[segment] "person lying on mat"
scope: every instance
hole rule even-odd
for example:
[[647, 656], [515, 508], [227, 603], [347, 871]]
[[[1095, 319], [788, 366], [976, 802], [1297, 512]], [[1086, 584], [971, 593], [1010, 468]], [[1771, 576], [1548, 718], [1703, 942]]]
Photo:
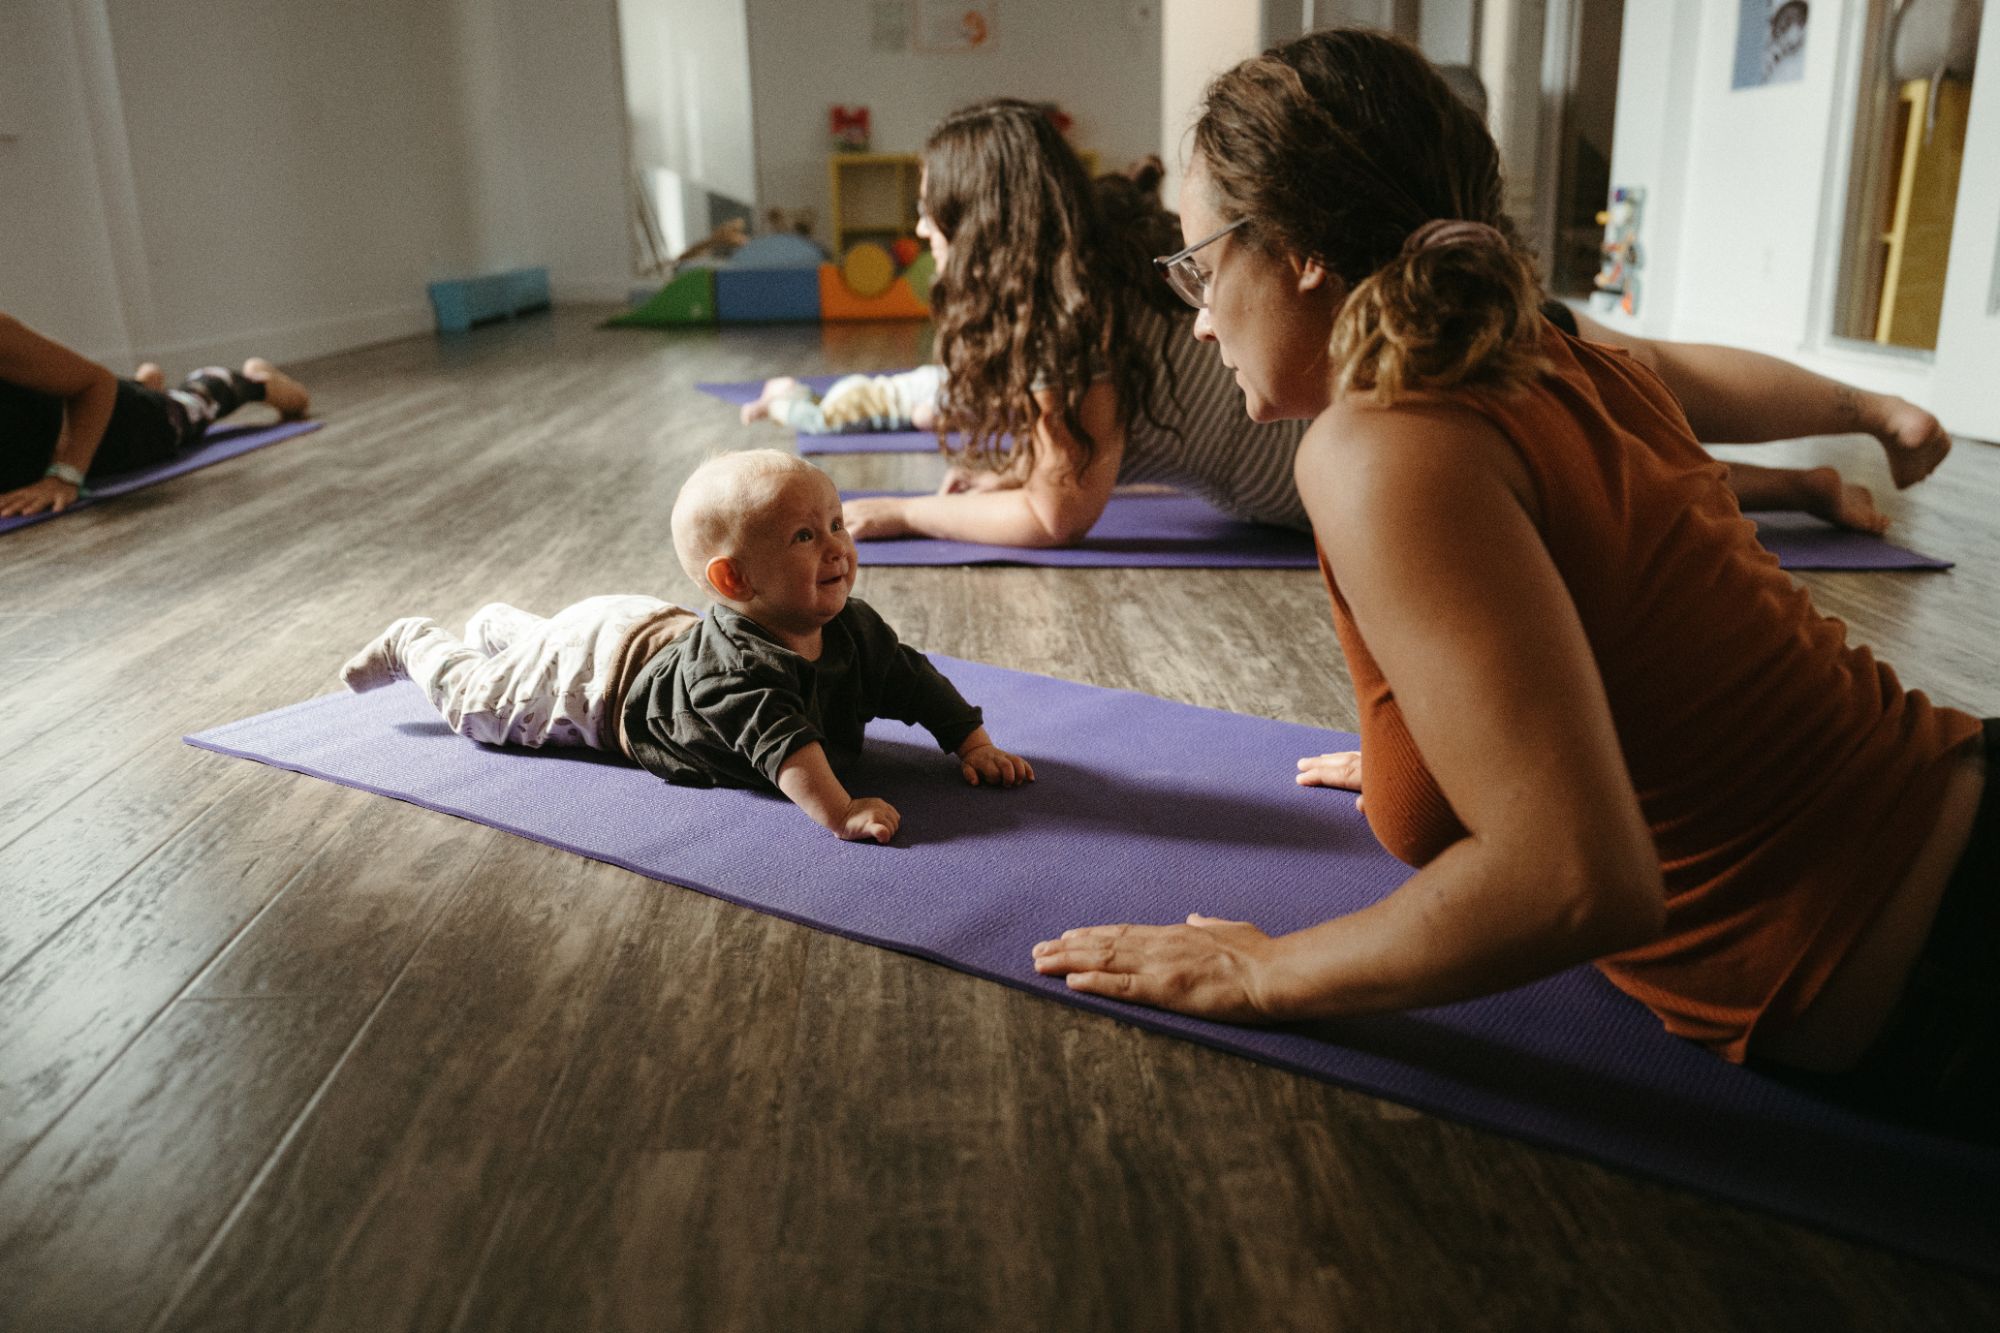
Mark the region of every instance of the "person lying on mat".
[[595, 596], [545, 619], [498, 602], [474, 614], [461, 641], [426, 617], [400, 618], [342, 666], [342, 681], [360, 693], [406, 678], [420, 685], [453, 731], [485, 744], [577, 746], [619, 753], [675, 785], [759, 787], [781, 793], [840, 838], [888, 843], [900, 825], [900, 813], [880, 798], [850, 795], [838, 774], [859, 756], [865, 723], [880, 715], [923, 726], [957, 759], [969, 784], [1010, 787], [1034, 780], [1032, 764], [992, 743], [979, 710], [868, 606], [850, 595], [857, 565], [833, 483], [818, 468], [786, 452], [759, 450], [720, 455], [695, 469], [675, 501], [671, 523], [676, 554], [689, 576], [716, 599], [708, 617], [645, 595]]
[[[1808, 371], [1782, 359], [1732, 347], [1648, 339], [1619, 332], [1557, 302], [1544, 302], [1542, 311], [1568, 333], [1623, 348], [1659, 375], [1674, 393], [1697, 438], [1709, 444], [1755, 444], [1802, 437], [1860, 432], [1873, 436], [1882, 447], [1894, 486], [1903, 490], [1930, 475], [1949, 452], [1952, 441], [1933, 414], [1897, 396], [1870, 392]], [[1838, 526], [1879, 534], [1890, 524], [1867, 487], [1846, 481], [1833, 467], [1782, 468], [1728, 461], [1726, 482], [1745, 510], [1801, 510]]]
[[0, 517], [60, 512], [76, 502], [89, 480], [167, 462], [195, 447], [209, 427], [247, 402], [266, 401], [287, 420], [304, 416], [311, 406], [307, 389], [268, 361], [252, 357], [239, 372], [215, 366], [193, 372], [178, 388], [167, 389], [162, 368], [147, 362], [128, 380], [0, 313]]
[[1370, 827], [1416, 874], [1370, 908], [1282, 937], [1199, 914], [1173, 926], [1081, 924], [1035, 946], [1032, 965], [1079, 990], [1231, 1021], [1266, 1022], [1424, 1008], [1508, 988], [1588, 960], [1678, 1033], [1728, 1059], [1819, 1073], [1837, 1095], [1953, 1126], [2000, 1126], [2000, 1006], [1991, 980], [2000, 962], [2000, 800], [1986, 778], [2000, 729], [1906, 689], [1764, 553], [1666, 384], [1638, 359], [1562, 332], [1540, 314], [1533, 269], [1506, 229], [1495, 145], [1413, 46], [1374, 32], [1314, 32], [1225, 72], [1206, 91], [1181, 206], [1189, 249], [1175, 277], [1202, 306], [1195, 329], [1236, 369], [1257, 420], [1311, 419], [1297, 464], [1358, 705], [1363, 756], [1331, 757], [1306, 782], [1361, 780]]
[[[1000, 99], [956, 111], [933, 132], [923, 154], [919, 232], [930, 244], [938, 277], [931, 296], [950, 394], [938, 407], [938, 429], [963, 434], [942, 494], [854, 499], [845, 506], [849, 530], [858, 540], [918, 536], [1022, 547], [1072, 546], [1090, 533], [1118, 484], [1160, 483], [1196, 492], [1237, 518], [1300, 529], [1309, 525], [1291, 476], [1303, 422], [1248, 420], [1230, 367], [1188, 337], [1190, 314], [1162, 284], [1150, 257], [1180, 247], [1178, 222], [1158, 204], [1159, 160], [1090, 183], [1074, 152], [1037, 105]], [[1927, 474], [1950, 444], [1933, 417], [1897, 399], [1864, 394], [1764, 356], [1732, 349], [1680, 347], [1621, 337], [1640, 356], [1653, 361], [1708, 440], [1749, 443], [1865, 428], [1883, 440], [1899, 487]], [[1833, 522], [1879, 532], [1887, 523], [1864, 488], [1845, 484], [1831, 469], [1793, 470], [1731, 465], [1747, 505], [1803, 508]]]
[[803, 434], [814, 435], [854, 432], [934, 430], [937, 418], [936, 404], [944, 372], [941, 366], [928, 365], [893, 374], [851, 374], [832, 383], [824, 396], [815, 397], [808, 386], [790, 375], [765, 380], [757, 399], [741, 408], [741, 420], [746, 424], [767, 419]]

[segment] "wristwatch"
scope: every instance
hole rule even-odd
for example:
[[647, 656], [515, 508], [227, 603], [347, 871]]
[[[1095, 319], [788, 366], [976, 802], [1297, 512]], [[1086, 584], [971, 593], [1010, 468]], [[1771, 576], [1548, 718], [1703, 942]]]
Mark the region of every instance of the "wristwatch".
[[49, 465], [43, 476], [60, 480], [80, 490], [85, 482], [85, 474], [80, 470], [70, 465], [58, 462]]

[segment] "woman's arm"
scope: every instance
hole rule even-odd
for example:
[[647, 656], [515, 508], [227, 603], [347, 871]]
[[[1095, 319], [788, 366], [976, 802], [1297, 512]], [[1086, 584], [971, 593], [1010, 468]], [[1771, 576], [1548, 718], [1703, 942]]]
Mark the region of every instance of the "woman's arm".
[[851, 500], [843, 507], [847, 528], [856, 539], [920, 536], [1020, 547], [1068, 546], [1084, 537], [1099, 518], [1114, 489], [1124, 445], [1115, 390], [1104, 381], [1087, 391], [1080, 418], [1096, 445], [1090, 463], [1079, 476], [1072, 465], [1082, 449], [1061, 422], [1060, 405], [1052, 391], [1037, 393], [1039, 415], [1026, 478], [1019, 487], [900, 498]]
[[1036, 947], [1036, 966], [1079, 989], [1233, 1020], [1316, 1017], [1428, 1006], [1501, 990], [1641, 942], [1658, 933], [1664, 910], [1660, 870], [1617, 740], [1600, 676], [1573, 604], [1540, 537], [1524, 470], [1494, 428], [1468, 413], [1335, 410], [1308, 433], [1297, 467], [1301, 493], [1358, 627], [1395, 693], [1410, 734], [1467, 834], [1393, 893], [1363, 910], [1274, 939], [1246, 925], [1198, 917], [1176, 927], [1089, 927]]
[[1734, 347], [1652, 340], [1621, 333], [1579, 314], [1581, 337], [1623, 348], [1659, 374], [1680, 403], [1697, 438], [1709, 444], [1758, 443], [1816, 435], [1866, 432], [1882, 442], [1897, 486], [1907, 487], [1930, 473], [1948, 452], [1952, 441], [1932, 414], [1894, 395], [1872, 393], [1808, 371], [1782, 359]]
[[[0, 315], [0, 380], [64, 400], [64, 419], [52, 462], [86, 474], [96, 454], [116, 401], [116, 378], [108, 370], [4, 315]], [[0, 516], [38, 513], [48, 509], [59, 511], [76, 501], [79, 487], [52, 477], [0, 496]]]

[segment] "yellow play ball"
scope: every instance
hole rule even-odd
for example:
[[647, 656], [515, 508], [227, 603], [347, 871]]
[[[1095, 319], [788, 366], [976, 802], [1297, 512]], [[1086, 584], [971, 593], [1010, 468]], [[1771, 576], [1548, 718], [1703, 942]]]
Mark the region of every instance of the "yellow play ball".
[[891, 253], [881, 245], [869, 241], [854, 244], [846, 253], [842, 262], [842, 277], [848, 288], [858, 296], [866, 298], [879, 296], [888, 290], [895, 278], [897, 267]]

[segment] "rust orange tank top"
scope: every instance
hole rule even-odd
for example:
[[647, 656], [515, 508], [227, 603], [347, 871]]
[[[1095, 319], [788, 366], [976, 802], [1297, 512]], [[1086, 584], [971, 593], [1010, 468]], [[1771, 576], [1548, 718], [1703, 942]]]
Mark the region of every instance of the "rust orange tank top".
[[[1603, 677], [1618, 737], [1665, 874], [1666, 928], [1657, 941], [1597, 962], [1608, 979], [1652, 1009], [1668, 1029], [1740, 1062], [1760, 1024], [1778, 1032], [1808, 1005], [1901, 878], [1935, 821], [1953, 753], [1979, 735], [1978, 720], [1903, 689], [1890, 667], [1847, 641], [1844, 623], [1821, 615], [1754, 537], [1716, 463], [1696, 442], [1677, 403], [1658, 377], [1623, 353], [1545, 327], [1544, 344], [1554, 370], [1519, 395], [1475, 393], [1455, 399], [1491, 420], [1523, 460], [1539, 495], [1543, 536], [1575, 604]], [[1367, 817], [1385, 848], [1420, 867], [1465, 834], [1426, 766], [1321, 554], [1359, 709]]]

